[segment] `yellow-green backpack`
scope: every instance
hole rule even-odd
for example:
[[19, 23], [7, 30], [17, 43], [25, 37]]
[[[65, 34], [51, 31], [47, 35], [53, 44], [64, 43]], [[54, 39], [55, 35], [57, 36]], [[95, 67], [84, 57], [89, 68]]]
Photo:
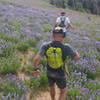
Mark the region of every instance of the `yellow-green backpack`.
[[56, 69], [62, 67], [63, 67], [64, 63], [62, 57], [62, 52], [61, 48], [57, 47], [50, 47], [46, 52], [48, 65], [52, 68]]

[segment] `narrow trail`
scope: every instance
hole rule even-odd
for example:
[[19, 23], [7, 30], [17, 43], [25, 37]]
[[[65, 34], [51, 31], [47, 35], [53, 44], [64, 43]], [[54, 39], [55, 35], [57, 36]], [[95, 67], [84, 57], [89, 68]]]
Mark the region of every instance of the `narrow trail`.
[[[24, 66], [24, 64], [29, 64], [31, 62], [29, 60], [32, 55], [34, 55], [34, 53], [30, 50], [29, 49], [26, 55], [21, 55], [22, 60], [21, 65]], [[30, 76], [25, 74], [26, 73], [24, 73], [20, 71], [18, 71], [18, 77], [22, 79], [23, 80], [30, 80]], [[28, 92], [26, 96], [26, 100], [30, 100], [30, 92]]]
[[[49, 91], [43, 92], [44, 91], [40, 91], [40, 93], [35, 96], [33, 100], [51, 100], [50, 94]], [[56, 100], [58, 100], [60, 91], [59, 90], [56, 85]]]

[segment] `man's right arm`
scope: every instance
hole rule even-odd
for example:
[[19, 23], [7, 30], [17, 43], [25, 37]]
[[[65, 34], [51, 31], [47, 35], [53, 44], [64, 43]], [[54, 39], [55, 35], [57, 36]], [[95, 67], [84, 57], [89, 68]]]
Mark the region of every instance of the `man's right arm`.
[[77, 52], [76, 51], [76, 56], [74, 58], [76, 61], [80, 59], [79, 53]]
[[54, 27], [57, 27], [59, 24], [60, 18], [58, 17], [56, 21], [56, 23]]
[[58, 25], [57, 21], [54, 27], [57, 27]]
[[45, 45], [43, 45], [40, 50], [38, 54], [35, 56], [34, 61], [34, 76], [37, 77], [39, 72], [40, 72], [38, 69], [38, 67], [41, 57], [45, 55]]

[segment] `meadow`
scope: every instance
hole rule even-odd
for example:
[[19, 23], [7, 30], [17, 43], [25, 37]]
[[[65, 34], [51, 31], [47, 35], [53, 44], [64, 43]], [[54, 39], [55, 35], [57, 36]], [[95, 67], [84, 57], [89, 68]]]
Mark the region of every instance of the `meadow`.
[[[52, 40], [52, 32], [51, 32], [55, 23], [55, 21], [57, 17], [61, 11], [66, 11], [67, 15], [71, 19], [71, 23], [72, 27], [68, 32], [64, 42], [69, 43], [72, 47], [73, 49], [78, 51], [80, 55], [80, 59], [78, 62], [72, 61], [69, 60], [71, 59], [67, 59], [67, 63], [70, 74], [67, 78], [67, 84], [68, 92], [66, 100], [100, 100], [100, 16], [93, 15], [79, 12], [71, 11], [73, 10], [57, 8], [48, 4], [47, 2], [43, 2], [42, 0], [36, 2], [36, 3], [31, 1], [27, 2], [27, 0], [19, 2], [19, 0], [4, 0], [6, 1], [1, 0], [0, 3], [0, 100], [34, 100], [35, 91], [44, 91], [48, 90], [48, 81], [46, 75], [45, 69], [45, 64], [46, 62], [45, 57], [41, 59], [40, 63], [39, 68], [41, 72], [40, 77], [36, 79], [33, 75], [33, 69], [34, 71], [33, 64], [34, 58], [43, 43]], [[42, 3], [39, 2], [41, 1]]]

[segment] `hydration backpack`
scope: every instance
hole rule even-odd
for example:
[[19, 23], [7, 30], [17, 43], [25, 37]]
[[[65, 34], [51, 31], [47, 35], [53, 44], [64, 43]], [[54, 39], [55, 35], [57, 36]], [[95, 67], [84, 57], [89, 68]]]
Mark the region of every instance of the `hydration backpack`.
[[61, 17], [60, 19], [61, 21], [59, 25], [61, 27], [65, 27], [66, 26], [65, 23], [65, 19], [67, 18], [63, 17], [64, 18]]
[[50, 47], [46, 52], [48, 65], [52, 68], [56, 69], [62, 67], [63, 67], [64, 63], [62, 57], [62, 52], [61, 48], [57, 47]]

